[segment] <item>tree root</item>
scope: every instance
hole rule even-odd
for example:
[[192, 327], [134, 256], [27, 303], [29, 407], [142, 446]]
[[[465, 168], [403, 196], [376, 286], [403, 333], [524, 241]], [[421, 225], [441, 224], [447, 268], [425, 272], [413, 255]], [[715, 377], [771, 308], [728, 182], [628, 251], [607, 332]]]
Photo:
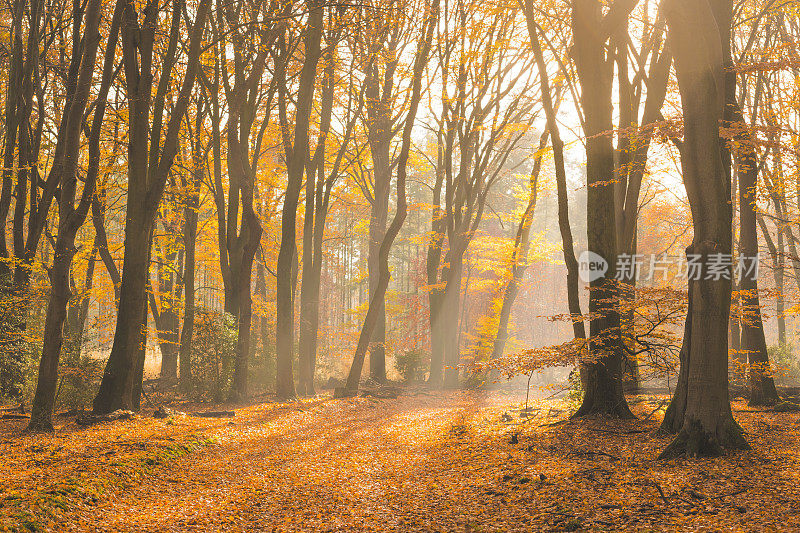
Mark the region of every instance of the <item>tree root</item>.
[[730, 422], [722, 422], [723, 426], [714, 434], [705, 431], [698, 420], [694, 420], [685, 425], [675, 438], [661, 453], [657, 459], [661, 460], [667, 460], [684, 457], [690, 458], [701, 457], [718, 457], [724, 455], [725, 450], [747, 450], [751, 448], [744, 438], [742, 428], [731, 418]]

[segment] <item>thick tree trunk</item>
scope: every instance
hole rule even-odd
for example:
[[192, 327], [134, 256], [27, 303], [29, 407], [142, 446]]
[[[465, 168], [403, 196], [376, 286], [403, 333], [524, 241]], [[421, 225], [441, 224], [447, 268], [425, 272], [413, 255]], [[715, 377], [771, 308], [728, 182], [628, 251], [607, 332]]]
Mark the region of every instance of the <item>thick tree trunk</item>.
[[[123, 273], [120, 291], [119, 311], [112, 348], [93, 408], [94, 414], [104, 414], [120, 408], [138, 408], [144, 364], [144, 328], [147, 312], [147, 298], [146, 291], [153, 231], [158, 205], [163, 195], [171, 168], [178, 150], [178, 137], [185, 112], [188, 107], [198, 68], [203, 34], [210, 0], [200, 0], [191, 32], [184, 77], [163, 137], [162, 132], [166, 95], [177, 53], [178, 38], [183, 5], [181, 0], [174, 0], [168, 47], [163, 57], [161, 77], [151, 106], [153, 84], [152, 59], [158, 4], [148, 2], [144, 27], [138, 28], [138, 15], [133, 4], [125, 4], [121, 29], [125, 76], [129, 104], [128, 181], [128, 198], [125, 229]], [[155, 148], [147, 150], [151, 139]], [[151, 110], [155, 118], [150, 122]], [[137, 61], [137, 55], [145, 59]]]
[[681, 163], [693, 219], [694, 239], [686, 254], [697, 254], [703, 267], [698, 279], [690, 280], [690, 312], [687, 319], [679, 384], [662, 426], [666, 430], [679, 429], [677, 437], [661, 454], [661, 458], [684, 456], [719, 455], [726, 449], [748, 447], [740, 428], [733, 418], [728, 393], [728, 324], [731, 301], [731, 266], [727, 264], [727, 278], [715, 279], [709, 267], [716, 258], [730, 257], [732, 248], [730, 182], [724, 167], [719, 131], [726, 99], [724, 61], [731, 23], [731, 4], [723, 0], [668, 0], [665, 6], [683, 107], [685, 145]]
[[625, 418], [633, 417], [625, 398], [622, 385], [623, 373], [623, 355], [620, 343], [620, 318], [618, 312], [618, 291], [615, 280], [616, 274], [617, 248], [615, 198], [613, 179], [615, 175], [614, 152], [611, 135], [613, 128], [612, 110], [613, 57], [607, 56], [605, 42], [609, 36], [596, 31], [606, 25], [613, 12], [603, 17], [601, 3], [594, 0], [577, 0], [573, 5], [573, 33], [575, 37], [574, 56], [581, 84], [581, 103], [584, 110], [587, 164], [587, 216], [588, 250], [606, 260], [608, 271], [590, 282], [589, 311], [592, 317], [590, 321], [590, 360], [586, 365], [586, 388], [582, 405], [574, 416], [578, 417], [594, 414]]
[[65, 249], [65, 243], [63, 238], [55, 251], [53, 267], [50, 274], [52, 288], [45, 322], [43, 351], [39, 366], [36, 394], [34, 398], [29, 430], [52, 430], [52, 416], [58, 379], [58, 363], [63, 340], [63, 325], [66, 318], [66, 311], [70, 296], [68, 276], [74, 250]]
[[440, 310], [440, 315], [442, 322], [442, 328], [444, 363], [444, 387], [448, 389], [458, 389], [459, 381], [460, 347], [459, 338], [459, 317], [461, 313], [461, 290], [463, 274], [463, 258], [464, 252], [460, 247], [455, 250], [451, 249], [450, 262], [447, 271], [445, 286]]
[[252, 270], [255, 253], [255, 246], [252, 252], [247, 251], [247, 256], [238, 270], [239, 283], [236, 284], [239, 291], [238, 300], [239, 306], [236, 357], [234, 370], [233, 391], [235, 399], [242, 400], [248, 397], [249, 391], [247, 378], [250, 354], [250, 343], [252, 320], [252, 296], [251, 292]]
[[125, 230], [123, 265], [119, 309], [112, 348], [97, 395], [93, 403], [93, 413], [104, 414], [119, 409], [131, 410], [134, 406], [134, 391], [138, 370], [140, 355], [140, 348], [144, 340], [143, 326], [146, 320], [147, 298], [146, 293], [149, 265], [152, 230], [152, 216], [130, 209], [133, 213], [128, 214]]

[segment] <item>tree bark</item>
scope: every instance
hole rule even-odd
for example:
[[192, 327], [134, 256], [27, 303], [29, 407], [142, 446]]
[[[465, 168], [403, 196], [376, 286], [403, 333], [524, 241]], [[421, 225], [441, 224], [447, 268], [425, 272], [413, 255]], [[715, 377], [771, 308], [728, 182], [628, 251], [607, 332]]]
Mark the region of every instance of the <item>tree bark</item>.
[[[146, 289], [154, 221], [178, 147], [178, 134], [190, 99], [198, 68], [203, 33], [210, 0], [201, 0], [196, 11], [194, 26], [191, 31], [184, 78], [162, 140], [162, 125], [166, 94], [172, 69], [176, 60], [178, 36], [182, 11], [182, 0], [174, 1], [169, 47], [164, 56], [161, 75], [153, 104], [154, 121], [150, 125], [151, 99], [153, 80], [151, 71], [158, 6], [155, 1], [148, 2], [144, 10], [145, 14], [143, 28], [139, 28], [138, 17], [133, 4], [125, 4], [121, 26], [123, 61], [129, 105], [128, 184], [128, 203], [125, 228], [123, 270], [120, 292], [119, 311], [112, 348], [93, 407], [94, 414], [103, 414], [119, 409], [130, 409], [138, 406], [143, 368], [144, 334], [147, 305]], [[149, 140], [154, 143], [148, 151]]]
[[377, 323], [378, 317], [390, 279], [390, 272], [388, 262], [391, 247], [404, 222], [407, 212], [406, 186], [407, 168], [411, 145], [411, 136], [422, 94], [422, 85], [424, 70], [429, 60], [434, 31], [439, 13], [439, 0], [434, 0], [426, 13], [422, 29], [422, 35], [416, 53], [412, 74], [412, 87], [409, 103], [409, 108], [406, 116], [402, 134], [402, 143], [398, 159], [397, 190], [397, 206], [395, 215], [383, 239], [379, 253], [380, 276], [378, 284], [369, 304], [344, 390], [340, 393], [350, 397], [357, 394], [365, 357]]
[[771, 373], [761, 313], [760, 297], [758, 291], [758, 270], [759, 252], [757, 230], [757, 212], [756, 207], [758, 170], [759, 166], [753, 138], [749, 133], [748, 126], [744, 121], [741, 110], [737, 105], [734, 118], [746, 132], [746, 138], [738, 146], [737, 161], [738, 165], [740, 217], [740, 261], [744, 261], [743, 267], [757, 266], [754, 272], [746, 268], [741, 269], [739, 282], [740, 296], [743, 313], [741, 325], [741, 349], [747, 356], [749, 367], [750, 395], [749, 403], [753, 406], [771, 405], [780, 400]]
[[564, 144], [561, 138], [549, 84], [547, 70], [538, 36], [538, 32], [533, 20], [533, 7], [532, 0], [527, 0], [526, 9], [526, 16], [531, 44], [539, 71], [540, 77], [542, 101], [545, 111], [548, 131], [552, 139], [553, 154], [557, 188], [558, 216], [559, 229], [561, 234], [563, 255], [567, 271], [567, 289], [568, 309], [572, 319], [573, 334], [576, 339], [586, 339], [585, 327], [580, 304], [578, 263], [574, 251], [574, 241], [570, 224], [567, 186], [564, 156]]
[[611, 135], [613, 129], [612, 106], [612, 91], [614, 67], [612, 54], [606, 51], [606, 42], [616, 26], [627, 20], [627, 15], [636, 3], [617, 0], [604, 17], [601, 3], [596, 0], [574, 0], [572, 21], [575, 43], [573, 53], [582, 90], [580, 100], [584, 112], [587, 162], [587, 215], [588, 249], [608, 262], [608, 272], [590, 282], [589, 307], [590, 319], [590, 359], [585, 366], [586, 386], [582, 405], [574, 416], [578, 417], [595, 414], [624, 418], [633, 418], [622, 388], [623, 370], [623, 355], [620, 340], [620, 318], [618, 312], [619, 293], [616, 283], [617, 242], [615, 200], [613, 181], [615, 176], [614, 151]]
[[[75, 96], [65, 113], [69, 118], [63, 123], [67, 129], [65, 133], [65, 145], [59, 201], [59, 221], [52, 266], [50, 270], [51, 294], [48, 304], [43, 337], [43, 344], [36, 389], [28, 431], [52, 430], [52, 417], [57, 389], [59, 360], [63, 341], [64, 324], [71, 295], [69, 280], [71, 264], [75, 253], [75, 238], [78, 230], [87, 216], [98, 175], [100, 132], [105, 112], [105, 104], [111, 81], [121, 9], [116, 9], [107, 46], [101, 85], [90, 136], [90, 161], [83, 192], [77, 210], [74, 204], [76, 193], [78, 162], [81, 128], [91, 86], [95, 61], [100, 39], [98, 30], [102, 11], [102, 1], [92, 0], [86, 6], [81, 65]], [[76, 16], [73, 23], [80, 27], [80, 16]]]
[[283, 400], [296, 396], [293, 373], [294, 339], [294, 286], [293, 263], [296, 256], [296, 223], [299, 198], [306, 161], [309, 151], [309, 131], [316, 81], [316, 68], [321, 55], [321, 43], [325, 8], [316, 0], [308, 0], [309, 17], [304, 39], [305, 57], [300, 76], [294, 130], [294, 139], [289, 139], [286, 111], [287, 101], [285, 79], [279, 79], [279, 105], [287, 164], [287, 185], [282, 212], [281, 227], [281, 240], [277, 263], [276, 357], [276, 395]]
[[661, 454], [661, 458], [720, 455], [726, 449], [748, 448], [741, 429], [733, 418], [728, 395], [728, 324], [731, 301], [730, 265], [727, 266], [727, 278], [715, 279], [709, 273], [712, 253], [730, 257], [732, 246], [730, 191], [730, 181], [724, 167], [719, 128], [727, 99], [724, 49], [729, 41], [732, 5], [724, 0], [667, 0], [665, 5], [684, 115], [684, 149], [680, 163], [693, 217], [694, 238], [686, 254], [698, 254], [703, 267], [698, 280], [690, 280], [690, 312], [687, 319], [678, 387], [661, 428], [668, 431], [680, 430], [675, 439]]
[[[529, 197], [527, 206], [521, 217], [516, 233], [514, 247], [511, 262], [511, 278], [505, 290], [498, 319], [497, 332], [492, 347], [491, 359], [496, 359], [503, 355], [508, 338], [508, 329], [513, 305], [519, 292], [519, 288], [527, 268], [527, 262], [529, 250], [529, 238], [538, 196], [538, 180], [541, 167], [542, 155], [537, 155], [531, 173], [529, 181]], [[541, 134], [538, 154], [542, 153], [546, 147], [550, 131], [547, 129]]]

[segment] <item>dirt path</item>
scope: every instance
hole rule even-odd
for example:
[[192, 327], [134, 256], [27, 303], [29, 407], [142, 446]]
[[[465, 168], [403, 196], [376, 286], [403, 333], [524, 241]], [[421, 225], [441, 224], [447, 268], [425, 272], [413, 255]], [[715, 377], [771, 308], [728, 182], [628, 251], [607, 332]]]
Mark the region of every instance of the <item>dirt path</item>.
[[[18, 437], [8, 424], [0, 429], [2, 525], [60, 531], [559, 531], [594, 530], [800, 529], [800, 462], [795, 451], [799, 443], [797, 414], [738, 413], [757, 451], [709, 461], [660, 463], [652, 460], [668, 440], [653, 433], [656, 421], [618, 422], [585, 421], [542, 426], [559, 418], [562, 405], [539, 401], [539, 417], [521, 427], [517, 413], [508, 409], [517, 398], [496, 394], [423, 394], [392, 399], [311, 400], [287, 404], [265, 404], [239, 409], [233, 421], [177, 417], [165, 420], [145, 418], [82, 429], [69, 422], [53, 436]], [[645, 415], [653, 410], [645, 401], [636, 407]], [[511, 422], [500, 418], [508, 410]], [[510, 437], [521, 431], [515, 444]]]

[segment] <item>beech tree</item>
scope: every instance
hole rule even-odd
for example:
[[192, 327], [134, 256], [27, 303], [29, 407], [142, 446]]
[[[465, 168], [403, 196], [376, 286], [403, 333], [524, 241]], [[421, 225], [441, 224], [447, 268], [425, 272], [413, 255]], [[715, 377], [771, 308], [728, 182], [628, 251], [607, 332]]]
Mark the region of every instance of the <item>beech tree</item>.
[[728, 321], [731, 303], [730, 264], [727, 278], [711, 279], [707, 274], [712, 254], [730, 255], [732, 248], [730, 190], [730, 180], [724, 169], [719, 130], [727, 100], [725, 63], [726, 51], [730, 46], [732, 5], [724, 0], [665, 0], [666, 14], [682, 102], [684, 126], [684, 146], [681, 162], [683, 177], [692, 212], [694, 238], [686, 254], [698, 254], [703, 268], [699, 279], [689, 280], [689, 305], [681, 354], [679, 381], [661, 427], [678, 436], [661, 454], [661, 458], [720, 454], [725, 449], [741, 449], [749, 447], [733, 417], [728, 396]]
[[186, 71], [164, 132], [166, 100], [177, 58], [184, 4], [183, 0], [173, 0], [169, 40], [161, 65], [158, 84], [153, 94], [154, 47], [160, 7], [156, 1], [149, 1], [144, 7], [141, 25], [134, 5], [126, 2], [122, 16], [121, 31], [123, 62], [129, 111], [128, 172], [128, 203], [126, 217], [124, 254], [118, 314], [113, 344], [99, 390], [93, 404], [94, 413], [106, 413], [121, 408], [138, 408], [144, 364], [144, 338], [143, 331], [148, 303], [146, 295], [153, 227], [158, 208], [178, 147], [178, 136], [185, 111], [189, 105], [198, 67], [202, 41], [210, 0], [201, 0], [196, 11], [188, 45]]
[[75, 238], [89, 211], [99, 171], [101, 129], [103, 125], [106, 102], [112, 79], [122, 3], [115, 9], [108, 38], [101, 81], [90, 132], [90, 160], [78, 206], [74, 205], [78, 181], [78, 160], [83, 119], [92, 83], [96, 56], [100, 41], [99, 28], [102, 10], [102, 1], [93, 0], [87, 3], [85, 17], [78, 10], [74, 15], [73, 24], [79, 27], [83, 25], [83, 47], [77, 81], [62, 127], [66, 127], [62, 167], [58, 169], [60, 185], [59, 203], [59, 221], [52, 266], [49, 272], [51, 291], [46, 318], [42, 354], [40, 361], [36, 393], [33, 403], [29, 430], [52, 430], [52, 416], [58, 380], [58, 366], [63, 339], [64, 328], [70, 296], [70, 268], [75, 251]]
[[[574, 241], [569, 216], [567, 184], [564, 156], [564, 146], [556, 116], [556, 108], [550, 86], [549, 77], [539, 36], [541, 29], [535, 21], [533, 4], [531, 0], [526, 0], [524, 7], [531, 46], [539, 72], [541, 94], [547, 125], [547, 130], [551, 138], [556, 179], [558, 210], [558, 223], [562, 241], [563, 256], [567, 271], [567, 301], [575, 339], [586, 339], [585, 325], [580, 304], [578, 263], [574, 250]], [[502, 354], [494, 353], [496, 358]]]
[[[312, 158], [306, 172], [302, 275], [300, 304], [299, 359], [299, 388], [301, 393], [312, 396], [315, 392], [314, 379], [316, 368], [319, 322], [320, 292], [326, 220], [330, 206], [332, 191], [340, 176], [355, 125], [363, 107], [364, 91], [355, 94], [353, 71], [348, 73], [349, 81], [345, 85], [347, 92], [347, 104], [341, 104], [345, 111], [339, 120], [344, 121], [344, 130], [338, 137], [332, 129], [336, 91], [343, 80], [338, 79], [341, 60], [337, 46], [343, 37], [345, 13], [329, 8], [329, 27], [325, 34], [326, 50], [324, 60], [324, 74], [321, 87], [319, 132]], [[335, 150], [327, 151], [332, 144]]]
[[580, 101], [583, 112], [586, 150], [588, 250], [596, 254], [608, 263], [608, 270], [591, 281], [589, 297], [590, 329], [590, 358], [586, 365], [586, 376], [583, 403], [575, 416], [582, 416], [596, 413], [627, 418], [633, 417], [622, 391], [623, 357], [620, 336], [620, 319], [617, 306], [618, 292], [616, 285], [616, 261], [618, 253], [614, 188], [615, 154], [611, 136], [613, 130], [612, 101], [614, 70], [614, 50], [605, 43], [625, 22], [637, 0], [615, 0], [607, 13], [603, 14], [602, 3], [597, 0], [574, 0], [572, 6], [572, 19], [574, 44], [573, 57], [581, 87]]
[[[276, 71], [278, 82], [278, 102], [282, 137], [287, 169], [287, 185], [282, 209], [280, 249], [277, 262], [276, 369], [276, 392], [279, 398], [289, 398], [296, 395], [293, 371], [294, 343], [294, 298], [295, 276], [293, 266], [297, 259], [296, 232], [297, 211], [306, 163], [310, 153], [309, 138], [316, 81], [317, 66], [320, 60], [325, 8], [318, 0], [307, 0], [308, 14], [302, 40], [305, 53], [299, 78], [293, 127], [289, 121], [288, 111], [289, 101], [285, 63], [281, 63]], [[288, 46], [286, 35], [281, 35], [277, 43], [285, 55]]]
[[422, 96], [422, 88], [424, 72], [430, 58], [435, 28], [439, 21], [440, 7], [440, 0], [432, 0], [430, 5], [425, 4], [420, 38], [417, 45], [412, 73], [412, 87], [408, 111], [405, 117], [402, 133], [402, 142], [397, 166], [398, 170], [396, 186], [397, 190], [397, 203], [395, 215], [384, 236], [378, 253], [380, 272], [378, 283], [370, 298], [369, 305], [359, 336], [354, 356], [344, 388], [337, 391], [338, 396], [354, 396], [358, 391], [364, 360], [376, 326], [381, 308], [384, 304], [384, 297], [390, 281], [389, 258], [391, 247], [407, 216], [406, 184], [412, 137], [412, 132]]
[[[460, 359], [459, 322], [464, 257], [482, 219], [488, 196], [493, 187], [509, 170], [506, 163], [523, 138], [532, 119], [535, 100], [528, 93], [533, 81], [530, 54], [516, 43], [522, 29], [516, 14], [461, 0], [445, 10], [437, 41], [437, 68], [441, 75], [441, 111], [434, 116], [437, 123], [437, 187], [443, 187], [432, 218], [432, 234], [428, 257], [432, 264], [428, 265], [430, 290], [431, 360], [429, 382], [432, 386], [454, 388], [458, 385]], [[481, 24], [466, 24], [474, 18], [481, 18]], [[483, 80], [475, 86], [469, 80]], [[441, 263], [441, 272], [434, 274]]]

